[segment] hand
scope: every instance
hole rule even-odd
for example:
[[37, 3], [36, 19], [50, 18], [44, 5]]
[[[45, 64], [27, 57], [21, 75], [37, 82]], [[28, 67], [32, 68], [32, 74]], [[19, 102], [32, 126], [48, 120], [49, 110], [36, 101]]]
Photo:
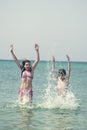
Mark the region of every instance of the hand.
[[13, 50], [13, 45], [11, 43], [10, 48], [11, 53]]
[[68, 60], [69, 62], [70, 60], [70, 58], [67, 54], [66, 56]]
[[35, 44], [35, 50], [38, 51], [39, 49], [39, 45], [37, 44]]

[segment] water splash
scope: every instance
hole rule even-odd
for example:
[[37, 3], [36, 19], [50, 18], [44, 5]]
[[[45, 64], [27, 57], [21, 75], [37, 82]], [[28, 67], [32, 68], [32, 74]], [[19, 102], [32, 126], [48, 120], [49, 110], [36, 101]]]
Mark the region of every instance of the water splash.
[[18, 99], [17, 101], [13, 101], [10, 103], [6, 103], [1, 106], [0, 109], [15, 108], [19, 107], [22, 108], [35, 109], [42, 108], [42, 109], [44, 108], [49, 109], [53, 109], [57, 108], [62, 109], [77, 109], [79, 105], [77, 101], [78, 101], [75, 96], [73, 92], [70, 90], [69, 89], [65, 97], [58, 96], [57, 87], [56, 80], [54, 76], [50, 70], [50, 65], [48, 64], [47, 68], [48, 72], [47, 81], [48, 81], [46, 85], [45, 83], [46, 87], [46, 88], [43, 96], [40, 96], [41, 103], [40, 104], [38, 100], [38, 103], [32, 104], [34, 103], [30, 104], [25, 104], [25, 100], [24, 99], [24, 103], [19, 103]]
[[48, 86], [48, 88], [46, 90], [45, 96], [43, 97], [44, 99], [42, 104], [39, 104], [39, 107], [44, 108], [53, 109], [53, 108], [68, 109], [78, 109], [76, 108], [80, 105], [77, 103], [77, 100], [74, 94], [72, 93], [74, 92], [68, 91], [65, 97], [59, 96], [58, 96], [57, 92], [51, 90], [51, 86]]
[[[67, 109], [78, 109], [76, 108], [80, 105], [77, 103], [77, 100], [74, 94], [71, 90], [68, 90], [66, 96], [65, 97], [59, 96], [58, 95], [57, 84], [54, 82], [56, 81], [54, 76], [53, 75], [51, 71], [49, 71], [47, 79], [48, 81], [47, 88], [45, 89], [45, 93], [43, 97], [43, 103], [38, 105], [39, 106], [42, 108], [46, 108], [50, 109], [54, 108]], [[49, 64], [48, 66], [48, 71], [49, 69]], [[69, 87], [70, 89], [70, 86]]]

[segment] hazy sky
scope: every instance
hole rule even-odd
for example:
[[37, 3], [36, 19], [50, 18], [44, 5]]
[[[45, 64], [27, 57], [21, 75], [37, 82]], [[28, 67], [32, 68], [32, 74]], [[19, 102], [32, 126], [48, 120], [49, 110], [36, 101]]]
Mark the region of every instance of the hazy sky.
[[40, 59], [43, 60], [50, 60], [52, 55], [55, 55], [56, 60], [66, 60], [66, 55], [67, 53], [70, 57], [72, 61], [87, 61], [87, 0], [0, 0], [0, 52], [0, 59], [12, 59], [9, 49], [10, 44], [13, 43], [14, 45], [14, 51], [18, 59], [29, 58], [30, 60], [36, 58], [36, 54], [34, 48], [34, 43], [38, 43], [40, 47]]

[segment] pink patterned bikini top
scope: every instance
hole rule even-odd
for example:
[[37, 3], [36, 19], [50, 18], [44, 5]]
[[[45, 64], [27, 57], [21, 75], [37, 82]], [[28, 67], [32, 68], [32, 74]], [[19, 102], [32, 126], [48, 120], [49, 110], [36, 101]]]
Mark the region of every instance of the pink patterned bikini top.
[[30, 71], [25, 71], [27, 70], [23, 71], [22, 76], [22, 78], [28, 78], [26, 77], [33, 79], [33, 76], [32, 76]]

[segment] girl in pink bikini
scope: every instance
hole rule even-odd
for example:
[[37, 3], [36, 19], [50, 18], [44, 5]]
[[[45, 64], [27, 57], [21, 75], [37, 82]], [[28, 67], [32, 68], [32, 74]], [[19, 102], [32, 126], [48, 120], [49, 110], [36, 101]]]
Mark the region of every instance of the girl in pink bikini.
[[32, 101], [33, 92], [32, 89], [32, 82], [33, 78], [34, 70], [36, 67], [40, 59], [39, 52], [39, 48], [38, 44], [35, 44], [36, 55], [36, 59], [32, 65], [31, 66], [31, 62], [28, 60], [24, 60], [21, 65], [20, 63], [15, 55], [13, 51], [13, 45], [10, 45], [10, 51], [14, 60], [19, 68], [21, 69], [21, 79], [22, 79], [20, 88], [18, 92], [19, 94], [19, 102], [24, 103], [28, 102], [31, 103]]

